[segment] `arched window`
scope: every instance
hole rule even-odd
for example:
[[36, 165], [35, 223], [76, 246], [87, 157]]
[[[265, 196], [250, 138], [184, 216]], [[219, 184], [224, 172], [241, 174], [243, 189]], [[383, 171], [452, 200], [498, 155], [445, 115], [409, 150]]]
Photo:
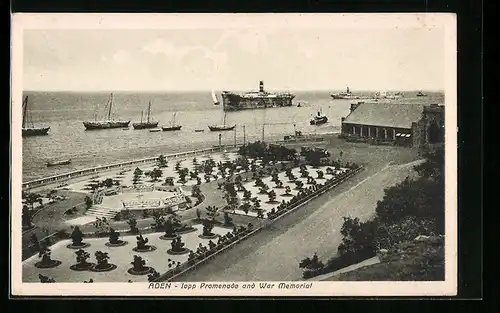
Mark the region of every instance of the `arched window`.
[[429, 127], [428, 133], [429, 143], [438, 143], [443, 141], [443, 136], [442, 132], [443, 132], [442, 128], [438, 126], [439, 125], [435, 122], [432, 122]]

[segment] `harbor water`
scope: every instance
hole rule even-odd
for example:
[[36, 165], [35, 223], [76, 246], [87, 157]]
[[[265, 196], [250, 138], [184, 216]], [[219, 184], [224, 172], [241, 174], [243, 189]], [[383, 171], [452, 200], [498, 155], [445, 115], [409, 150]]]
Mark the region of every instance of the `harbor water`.
[[[129, 129], [86, 130], [82, 122], [86, 120], [94, 120], [96, 115], [101, 118], [105, 115], [104, 108], [109, 96], [107, 92], [88, 93], [72, 92], [24, 92], [24, 96], [29, 96], [30, 113], [35, 126], [50, 126], [49, 135], [23, 138], [23, 182], [39, 178], [103, 164], [113, 163], [164, 154], [210, 147], [218, 144], [221, 133], [221, 144], [230, 144], [261, 140], [281, 140], [286, 135], [292, 135], [295, 130], [308, 134], [336, 133], [340, 131], [341, 119], [349, 113], [350, 104], [357, 100], [332, 100], [328, 92], [295, 92], [296, 96], [292, 107], [262, 109], [227, 112], [227, 124], [237, 124], [235, 131], [211, 132], [208, 128], [208, 124], [221, 124], [223, 119], [222, 105], [214, 106], [210, 92], [176, 92], [172, 93], [132, 92], [114, 92], [113, 109], [114, 117], [131, 121]], [[150, 132], [146, 129], [142, 130], [134, 130], [131, 123], [140, 121], [142, 110], [145, 120], [148, 101], [152, 101], [152, 112], [151, 119], [159, 121], [159, 127], [171, 125], [174, 113], [176, 113], [175, 124], [182, 125], [182, 130], [173, 132]], [[309, 126], [309, 119], [319, 110], [329, 118], [328, 123], [320, 126]], [[407, 101], [422, 101], [426, 103], [443, 103], [443, 94], [429, 94], [429, 97], [409, 98], [403, 99]], [[71, 164], [62, 166], [46, 167], [47, 160], [71, 159]], [[194, 132], [202, 128], [204, 132]]]

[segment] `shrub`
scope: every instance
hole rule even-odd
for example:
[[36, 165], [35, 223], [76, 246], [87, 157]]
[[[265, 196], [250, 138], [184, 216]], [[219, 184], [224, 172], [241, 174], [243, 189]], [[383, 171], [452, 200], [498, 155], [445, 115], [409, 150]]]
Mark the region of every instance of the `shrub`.
[[130, 232], [134, 234], [135, 234], [139, 233], [139, 229], [137, 227], [137, 222], [135, 218], [129, 218], [127, 222], [130, 228]]

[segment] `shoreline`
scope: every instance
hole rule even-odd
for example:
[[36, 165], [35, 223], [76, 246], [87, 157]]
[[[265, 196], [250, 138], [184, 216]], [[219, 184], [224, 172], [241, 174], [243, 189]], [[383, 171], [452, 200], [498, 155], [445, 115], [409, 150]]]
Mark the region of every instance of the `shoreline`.
[[[219, 152], [221, 151], [218, 149], [227, 149], [228, 152], [238, 148], [243, 145], [243, 143], [231, 144], [221, 144], [220, 148], [212, 142], [207, 142], [200, 150], [179, 151], [164, 154], [160, 153], [155, 156], [151, 156], [139, 159], [135, 158], [118, 162], [98, 165], [97, 163], [94, 167], [84, 167], [70, 171], [61, 172], [61, 173], [50, 176], [45, 176], [38, 178], [24, 181], [24, 176], [22, 184], [24, 190], [33, 190], [45, 187], [46, 188], [52, 185], [56, 186], [64, 182], [75, 181], [93, 175], [100, 174], [117, 170], [122, 170], [135, 165], [136, 164], [144, 164], [153, 162], [160, 154], [162, 154], [169, 159], [174, 159], [192, 156], [198, 154], [207, 154]], [[311, 135], [305, 135], [306, 137], [304, 141], [291, 141], [287, 142], [274, 138], [267, 142], [271, 144], [294, 145], [305, 145], [317, 142], [318, 138], [322, 141], [326, 141], [337, 136], [339, 132], [330, 133]], [[38, 184], [37, 181], [50, 179], [60, 177], [49, 183]], [[85, 172], [85, 174], [80, 174], [80, 172]], [[28, 186], [32, 184], [36, 184], [33, 186]]]

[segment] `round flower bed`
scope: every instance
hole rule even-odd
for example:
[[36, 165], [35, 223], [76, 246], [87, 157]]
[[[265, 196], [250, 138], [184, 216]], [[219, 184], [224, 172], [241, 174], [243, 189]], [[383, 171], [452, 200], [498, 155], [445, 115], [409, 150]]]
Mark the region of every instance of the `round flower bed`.
[[129, 243], [126, 241], [120, 240], [116, 243], [106, 242], [105, 245], [109, 247], [118, 247], [123, 246]]
[[199, 238], [204, 239], [214, 239], [220, 236], [218, 234], [214, 234], [213, 233], [206, 235], [202, 234], [198, 235]]
[[151, 252], [156, 250], [157, 249], [156, 246], [152, 245], [147, 246], [145, 249], [139, 249], [136, 247], [135, 246], [132, 250], [136, 252]]
[[94, 263], [83, 263], [85, 264], [77, 263], [79, 264], [75, 264], [71, 266], [70, 265], [70, 269], [76, 271], [85, 271], [91, 269], [94, 265]]
[[90, 246], [90, 243], [83, 242], [79, 245], [75, 245], [72, 243], [66, 246], [67, 248], [72, 249], [81, 249], [86, 248]]
[[182, 248], [181, 250], [177, 251], [173, 251], [172, 249], [168, 249], [167, 252], [168, 254], [175, 255], [181, 255], [186, 254], [190, 252], [190, 250], [186, 248]]
[[162, 240], [172, 240], [176, 238], [177, 238], [178, 235], [176, 234], [171, 235], [173, 236], [168, 236], [164, 234], [165, 235], [160, 236], [159, 238]]
[[61, 261], [55, 260], [49, 260], [51, 261], [42, 262], [44, 261], [37, 262], [35, 265], [36, 268], [44, 269], [47, 268], [52, 268], [56, 267], [62, 263]]
[[106, 272], [111, 271], [117, 268], [117, 267], [115, 264], [111, 264], [109, 263], [104, 266], [100, 266], [99, 264], [95, 265], [90, 268], [90, 271], [95, 272]]
[[133, 275], [145, 275], [150, 273], [154, 270], [153, 269], [152, 267], [146, 267], [142, 270], [135, 270], [134, 268], [130, 268], [126, 271], [130, 274]]

